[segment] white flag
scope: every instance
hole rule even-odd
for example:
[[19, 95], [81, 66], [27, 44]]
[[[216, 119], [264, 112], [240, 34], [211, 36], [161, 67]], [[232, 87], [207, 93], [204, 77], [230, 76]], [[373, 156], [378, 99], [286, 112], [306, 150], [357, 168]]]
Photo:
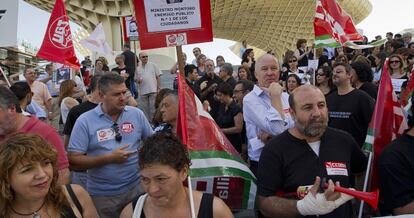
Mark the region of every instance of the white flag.
[[17, 47], [18, 44], [17, 39], [18, 15], [18, 0], [1, 0], [0, 9], [0, 28], [1, 32], [0, 41], [0, 47], [7, 47], [9, 46], [13, 47]]
[[86, 38], [81, 40], [80, 43], [82, 45], [90, 50], [106, 56], [113, 56], [113, 52], [112, 50], [106, 41], [106, 39], [102, 23], [99, 23], [96, 27], [94, 31], [90, 34], [90, 36]]

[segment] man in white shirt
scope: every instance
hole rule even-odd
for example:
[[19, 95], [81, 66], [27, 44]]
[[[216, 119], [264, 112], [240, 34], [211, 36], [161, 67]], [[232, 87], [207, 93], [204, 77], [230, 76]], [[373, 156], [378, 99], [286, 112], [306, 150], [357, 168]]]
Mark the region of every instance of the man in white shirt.
[[148, 54], [144, 52], [139, 53], [139, 57], [141, 61], [138, 67], [138, 81], [139, 87], [140, 103], [143, 107], [142, 108], [148, 119], [148, 120], [152, 120], [155, 112], [154, 101], [155, 103], [155, 98], [157, 94], [160, 89], [160, 71], [158, 67], [153, 63], [148, 61]]
[[252, 172], [256, 174], [258, 163], [264, 144], [269, 135], [275, 136], [281, 133], [287, 129], [293, 127], [294, 123], [289, 113], [288, 94], [284, 93], [282, 87], [278, 84], [280, 73], [280, 66], [277, 59], [273, 56], [269, 54], [265, 54], [258, 59], [255, 66], [255, 75], [258, 80], [258, 82], [250, 93], [246, 95], [243, 101], [243, 114], [246, 125], [248, 144], [248, 154], [250, 161], [250, 167]]

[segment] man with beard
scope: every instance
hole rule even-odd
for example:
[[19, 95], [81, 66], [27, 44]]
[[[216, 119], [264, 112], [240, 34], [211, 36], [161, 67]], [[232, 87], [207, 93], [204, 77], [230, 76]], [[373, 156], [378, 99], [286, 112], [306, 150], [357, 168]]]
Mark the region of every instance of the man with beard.
[[[351, 217], [351, 203], [347, 201], [353, 198], [344, 194], [337, 193], [333, 191], [334, 182], [344, 187], [349, 187], [349, 174], [362, 172], [366, 166], [367, 160], [353, 138], [347, 132], [327, 127], [328, 117], [326, 102], [323, 93], [316, 87], [309, 85], [305, 85], [297, 88], [289, 97], [290, 113], [296, 125], [275, 137], [267, 143], [260, 158], [258, 170], [258, 202], [261, 212], [268, 217], [289, 217], [317, 215], [321, 217]], [[301, 201], [296, 198], [296, 192], [299, 186], [309, 186], [313, 184], [308, 193]], [[322, 193], [318, 193], [321, 178], [329, 179], [327, 189]], [[294, 197], [289, 193], [294, 193]]]
[[352, 67], [346, 63], [339, 62], [334, 64], [332, 80], [337, 89], [337, 90], [327, 96], [326, 100], [329, 112], [329, 126], [335, 128], [343, 130], [351, 134], [361, 148], [363, 144], [367, 133], [368, 126], [375, 106], [374, 99], [365, 92], [361, 90], [353, 88], [351, 83], [352, 73]]

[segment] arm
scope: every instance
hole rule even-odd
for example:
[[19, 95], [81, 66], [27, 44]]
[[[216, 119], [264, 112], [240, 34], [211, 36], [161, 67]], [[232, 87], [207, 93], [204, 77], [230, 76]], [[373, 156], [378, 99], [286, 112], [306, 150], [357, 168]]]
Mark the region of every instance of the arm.
[[43, 83], [46, 83], [53, 78], [51, 77], [53, 76], [49, 75], [43, 79], [39, 80], [39, 81]]
[[283, 121], [285, 119], [285, 115], [283, 109], [283, 107], [281, 99], [281, 95], [283, 91], [283, 87], [278, 83], [274, 82], [269, 86], [269, 92], [271, 99], [271, 103], [272, 107], [276, 109], [279, 113]]
[[120, 218], [131, 218], [133, 215], [134, 210], [133, 212], [133, 210], [132, 203], [130, 203], [126, 205], [123, 209], [120, 215]]
[[242, 113], [238, 113], [237, 115], [233, 117], [235, 125], [234, 127], [220, 129], [226, 134], [230, 134], [241, 133], [241, 132], [243, 128], [243, 117]]
[[90, 196], [87, 191], [80, 186], [81, 185], [71, 184], [72, 188], [75, 194], [78, 198], [79, 202], [81, 205], [83, 210], [82, 217], [94, 218], [98, 218], [99, 217], [93, 202]]
[[69, 152], [68, 156], [71, 166], [72, 169], [79, 170], [85, 170], [102, 166], [107, 164], [114, 163], [121, 163], [125, 161], [132, 155], [138, 152], [137, 151], [125, 151], [125, 149], [130, 145], [126, 144], [117, 148], [117, 149], [109, 153], [97, 156], [88, 156], [84, 154], [86, 153], [74, 152]]
[[264, 197], [259, 195], [258, 198], [258, 203], [261, 213], [266, 216], [273, 217], [296, 217], [300, 216], [296, 206], [297, 202], [296, 200], [290, 200], [279, 197], [274, 196]]
[[412, 201], [412, 202], [404, 206], [397, 208], [396, 207], [393, 211], [394, 215], [411, 214], [413, 214], [414, 212], [414, 201]]
[[246, 98], [245, 96], [243, 103], [243, 112], [246, 123], [249, 122], [254, 124], [259, 129], [272, 135], [277, 135], [285, 131], [288, 127], [284, 125], [284, 121], [278, 112], [273, 107], [267, 108], [260, 99], [256, 98]]
[[222, 199], [215, 197], [214, 196], [213, 203], [213, 218], [232, 218], [234, 217], [231, 211], [228, 206], [224, 203]]

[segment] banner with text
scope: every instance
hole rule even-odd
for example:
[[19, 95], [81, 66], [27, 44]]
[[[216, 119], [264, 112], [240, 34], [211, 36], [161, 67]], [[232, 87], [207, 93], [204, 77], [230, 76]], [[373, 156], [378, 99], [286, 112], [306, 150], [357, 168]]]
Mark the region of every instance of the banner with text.
[[19, 1], [15, 0], [2, 0], [0, 6], [0, 30], [2, 30], [1, 36], [0, 39], [0, 47], [6, 47], [10, 46], [15, 47], [18, 45], [17, 38], [18, 16], [18, 5]]
[[140, 44], [142, 49], [148, 49], [197, 43], [212, 41], [213, 39], [211, 17], [210, 1], [206, 0], [134, 0], [135, 9], [138, 25], [138, 29], [140, 37]]

